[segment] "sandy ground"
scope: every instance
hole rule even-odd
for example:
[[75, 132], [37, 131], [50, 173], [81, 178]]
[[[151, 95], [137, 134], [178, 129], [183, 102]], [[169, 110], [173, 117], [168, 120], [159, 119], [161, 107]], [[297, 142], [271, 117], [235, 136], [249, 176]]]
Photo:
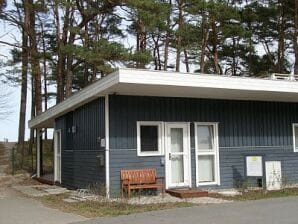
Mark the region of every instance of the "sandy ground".
[[[88, 220], [85, 218], [77, 215], [65, 213], [61, 211], [44, 206], [41, 202], [25, 197], [20, 193], [13, 189], [12, 186], [23, 185], [30, 184], [30, 178], [24, 175], [20, 175], [12, 176], [8, 175], [4, 172], [6, 168], [9, 161], [9, 154], [5, 152], [5, 155], [2, 154], [0, 161], [0, 224], [64, 224], [81, 221]], [[12, 145], [8, 145], [9, 148]]]

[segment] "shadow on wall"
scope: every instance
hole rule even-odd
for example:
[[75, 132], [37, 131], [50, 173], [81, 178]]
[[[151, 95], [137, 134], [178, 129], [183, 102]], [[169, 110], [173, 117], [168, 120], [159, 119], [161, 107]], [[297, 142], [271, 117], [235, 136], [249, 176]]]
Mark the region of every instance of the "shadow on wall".
[[233, 165], [232, 167], [233, 173], [233, 187], [236, 188], [242, 188], [244, 184], [244, 179], [240, 172], [237, 170], [236, 166]]

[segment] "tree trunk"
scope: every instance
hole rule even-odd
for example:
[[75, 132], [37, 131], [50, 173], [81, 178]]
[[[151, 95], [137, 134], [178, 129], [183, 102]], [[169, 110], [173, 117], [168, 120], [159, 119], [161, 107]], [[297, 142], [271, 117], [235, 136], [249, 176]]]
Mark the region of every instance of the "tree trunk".
[[170, 39], [170, 32], [171, 16], [172, 6], [172, 2], [173, 1], [169, 0], [169, 10], [167, 20], [167, 28], [165, 40], [164, 57], [164, 65], [163, 70], [166, 71], [168, 66], [169, 49]]
[[[65, 58], [61, 51], [61, 44], [62, 44], [60, 28], [60, 17], [58, 5], [58, 1], [56, 0], [54, 2], [54, 8], [53, 8], [55, 20], [56, 33], [57, 51], [57, 57], [56, 74], [57, 88], [57, 92], [56, 103], [58, 103], [64, 100], [64, 90], [63, 71], [64, 71], [63, 67], [64, 65], [63, 60], [65, 60]], [[66, 30], [65, 25], [68, 21], [69, 11], [69, 7], [68, 5], [65, 9], [64, 29], [63, 29], [66, 33], [62, 35], [64, 36], [68, 34]]]
[[233, 50], [232, 65], [232, 70], [231, 68], [232, 72], [232, 76], [236, 76], [237, 74], [237, 70], [236, 66], [237, 68], [236, 61], [236, 42], [235, 37], [232, 38], [233, 42]]
[[[67, 98], [71, 96], [72, 94], [73, 76], [72, 66], [73, 62], [73, 57], [72, 53], [71, 53], [67, 55], [66, 60], [66, 68], [65, 75], [66, 73], [65, 82], [65, 98]], [[68, 43], [70, 45], [74, 43], [76, 33], [70, 32], [70, 35]]]
[[284, 9], [284, 4], [282, 0], [279, 0], [278, 3], [279, 10], [278, 27], [278, 53], [277, 72], [280, 73], [284, 73], [284, 69], [285, 53], [285, 28]]
[[152, 34], [152, 40], [154, 44], [153, 51], [155, 70], [161, 70], [162, 68], [161, 61], [160, 52], [159, 45], [159, 41], [160, 37], [158, 33], [155, 40], [155, 35]]
[[208, 26], [206, 20], [207, 20], [206, 15], [203, 15], [202, 24], [202, 37], [203, 35], [202, 43], [202, 47], [200, 61], [200, 71], [201, 73], [205, 73], [205, 62], [206, 50], [208, 43], [209, 35], [209, 31], [208, 27], [205, 30], [205, 26]]
[[[180, 70], [181, 50], [182, 46], [181, 47], [182, 42], [182, 38], [180, 33], [178, 33], [176, 41], [176, 72], [179, 72]], [[177, 31], [179, 32], [182, 28], [183, 24], [183, 4], [182, 0], [179, 0], [178, 3], [178, 27]]]
[[213, 20], [212, 24], [213, 40], [213, 44], [212, 42], [213, 48], [213, 54], [214, 66], [215, 72], [216, 74], [220, 74], [220, 70], [219, 63], [218, 55], [217, 40], [217, 33], [216, 28], [217, 30], [215, 22]]
[[176, 55], [176, 72], [179, 72], [180, 70], [180, 63], [181, 53], [181, 49], [179, 45], [177, 44], [180, 43], [180, 37], [178, 37], [177, 40]]
[[184, 50], [185, 64], [186, 68], [186, 72], [189, 73], [190, 72], [189, 63], [187, 51], [185, 48]]
[[24, 9], [24, 21], [22, 33], [22, 71], [21, 92], [21, 96], [20, 107], [19, 120], [18, 139], [18, 143], [19, 151], [21, 151], [21, 163], [20, 165], [22, 169], [24, 167], [23, 166], [25, 151], [24, 143], [25, 139], [25, 128], [26, 116], [27, 94], [27, 90], [28, 82], [27, 84], [28, 72], [28, 31], [29, 17], [29, 13], [28, 6], [26, 1], [23, 1]]
[[295, 26], [294, 43], [295, 59], [294, 74], [298, 75], [298, 0], [295, 0]]
[[65, 98], [67, 98], [71, 96], [72, 94], [73, 75], [72, 68], [73, 58], [70, 54], [67, 58], [66, 74], [65, 91]]
[[30, 55], [32, 71], [32, 75], [34, 79], [35, 97], [35, 101], [36, 115], [37, 115], [41, 114], [42, 110], [42, 98], [41, 85], [40, 62], [38, 49], [37, 44], [37, 37], [35, 27], [35, 13], [33, 0], [28, 0], [28, 4], [30, 5], [30, 26], [29, 33], [31, 46], [30, 44]]
[[[146, 28], [144, 24], [140, 18], [137, 22], [137, 51], [143, 53], [147, 52], [146, 51], [147, 45], [147, 39]], [[137, 66], [137, 68], [145, 68], [145, 64], [143, 63], [139, 63], [138, 61]]]
[[[45, 33], [44, 30], [43, 25], [41, 25], [42, 29], [42, 40], [43, 58], [43, 77], [44, 85], [43, 87], [44, 91], [43, 96], [44, 94], [44, 110], [46, 111], [48, 108], [48, 98], [47, 81], [47, 60], [46, 49], [46, 45], [44, 37]], [[45, 128], [44, 131], [44, 139], [47, 140], [47, 128]]]
[[215, 45], [213, 50], [214, 54], [214, 60], [215, 72], [216, 74], [220, 74], [220, 69], [219, 65], [218, 52], [217, 46]]
[[164, 56], [164, 63], [163, 70], [166, 71], [167, 71], [168, 64], [169, 50], [169, 41], [170, 43], [169, 39], [169, 35], [167, 32], [165, 41]]
[[[31, 87], [32, 85], [31, 92], [31, 118], [32, 120], [35, 116], [35, 100], [34, 79], [32, 75], [31, 77]], [[30, 129], [30, 133], [29, 148], [29, 152], [31, 156], [32, 168], [32, 174], [34, 171], [34, 155], [33, 151], [34, 137], [34, 129]], [[36, 150], [36, 147], [35, 148]], [[37, 154], [36, 155], [37, 157]], [[36, 172], [36, 169], [35, 170]]]

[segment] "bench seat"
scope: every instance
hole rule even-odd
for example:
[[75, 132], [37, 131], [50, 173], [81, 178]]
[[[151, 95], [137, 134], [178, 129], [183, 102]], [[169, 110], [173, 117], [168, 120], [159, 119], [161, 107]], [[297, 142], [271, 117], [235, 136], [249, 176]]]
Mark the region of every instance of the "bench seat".
[[127, 192], [128, 197], [130, 197], [130, 191], [136, 189], [161, 189], [163, 194], [165, 189], [164, 184], [164, 178], [162, 177], [157, 177], [155, 169], [135, 169], [133, 170], [121, 170], [120, 172], [122, 196], [123, 196], [125, 191]]

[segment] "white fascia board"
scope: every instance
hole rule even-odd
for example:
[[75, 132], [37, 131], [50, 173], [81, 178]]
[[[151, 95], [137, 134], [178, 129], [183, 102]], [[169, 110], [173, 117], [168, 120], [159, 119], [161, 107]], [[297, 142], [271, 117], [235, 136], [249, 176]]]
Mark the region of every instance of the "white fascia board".
[[115, 72], [110, 74], [99, 81], [92, 84], [78, 92], [73, 95], [62, 102], [54, 106], [49, 109], [28, 122], [29, 128], [33, 128], [42, 127], [42, 124], [50, 120], [52, 120], [64, 114], [77, 108], [82, 105], [87, 103], [93, 100], [97, 97], [104, 95], [104, 91], [111, 87], [119, 82], [119, 71], [115, 71]]
[[[117, 93], [121, 94], [121, 84], [133, 84], [131, 88], [139, 86], [166, 87], [181, 87], [179, 88], [188, 87], [201, 89], [220, 90], [224, 90], [243, 91], [250, 93], [264, 92], [273, 93], [283, 93], [283, 97], [282, 101], [286, 101], [297, 94], [298, 96], [298, 83], [294, 81], [261, 79], [257, 78], [237, 77], [230, 77], [218, 75], [173, 72], [159, 71], [154, 71], [135, 69], [120, 69], [114, 72], [76, 93], [64, 101], [49, 109], [40, 115], [29, 121], [29, 128], [38, 128], [47, 127], [48, 123], [54, 124], [54, 119], [81, 106], [93, 100], [97, 97], [107, 95], [105, 94]], [[144, 93], [139, 89], [134, 92], [134, 95], [141, 95]], [[241, 98], [245, 98], [249, 99], [252, 98], [247, 94]], [[179, 98], [178, 94], [174, 95]], [[289, 102], [293, 101], [292, 98]], [[286, 94], [292, 94], [291, 96]], [[264, 100], [268, 100], [266, 97]]]
[[201, 74], [168, 72], [160, 71], [137, 70], [127, 69], [120, 69], [119, 83], [124, 83], [138, 84], [149, 85], [171, 86], [186, 87], [195, 87], [204, 88], [225, 89], [237, 90], [252, 91], [264, 91], [273, 92], [294, 93], [298, 93], [298, 83], [294, 81], [278, 80], [261, 79], [257, 78], [239, 77], [233, 77], [214, 75]]

